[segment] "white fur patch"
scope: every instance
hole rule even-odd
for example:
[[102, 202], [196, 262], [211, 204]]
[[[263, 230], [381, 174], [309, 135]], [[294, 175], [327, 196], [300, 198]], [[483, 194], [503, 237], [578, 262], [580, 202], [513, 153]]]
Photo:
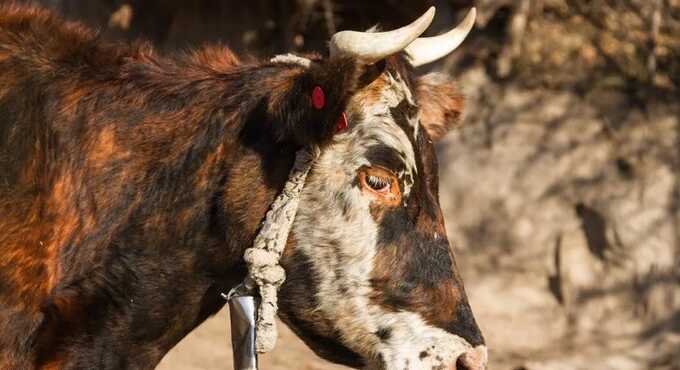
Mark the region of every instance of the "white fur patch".
[[[395, 79], [395, 77], [388, 73], [389, 80], [393, 90], [403, 93], [403, 97], [410, 105], [415, 105], [415, 101], [413, 95], [411, 91], [406, 84], [406, 83], [398, 74]], [[419, 130], [420, 126], [418, 117], [409, 117], [409, 123], [414, 131], [414, 138], [418, 138]]]

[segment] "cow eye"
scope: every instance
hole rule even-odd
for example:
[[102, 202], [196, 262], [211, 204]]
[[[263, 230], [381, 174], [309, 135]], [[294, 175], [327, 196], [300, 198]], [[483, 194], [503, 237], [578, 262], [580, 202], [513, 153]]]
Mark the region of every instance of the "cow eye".
[[378, 192], [384, 192], [389, 190], [391, 184], [389, 179], [376, 176], [370, 175], [366, 177], [366, 183], [374, 190]]
[[380, 166], [364, 166], [358, 170], [358, 174], [359, 186], [363, 193], [371, 198], [371, 201], [380, 203], [389, 206], [395, 206], [401, 203], [401, 194], [397, 178], [392, 171]]

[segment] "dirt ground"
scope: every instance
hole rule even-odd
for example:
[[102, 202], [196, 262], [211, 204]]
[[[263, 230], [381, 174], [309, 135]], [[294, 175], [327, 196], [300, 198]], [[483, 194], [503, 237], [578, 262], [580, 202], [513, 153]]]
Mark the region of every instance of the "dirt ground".
[[[208, 320], [196, 330], [187, 337], [165, 357], [157, 369], [162, 370], [225, 370], [232, 369], [232, 359], [229, 323], [228, 308], [225, 308], [217, 315]], [[260, 357], [260, 368], [268, 370], [340, 370], [349, 368], [331, 364], [319, 358], [281, 322], [279, 322], [279, 337], [277, 346], [273, 352]]]

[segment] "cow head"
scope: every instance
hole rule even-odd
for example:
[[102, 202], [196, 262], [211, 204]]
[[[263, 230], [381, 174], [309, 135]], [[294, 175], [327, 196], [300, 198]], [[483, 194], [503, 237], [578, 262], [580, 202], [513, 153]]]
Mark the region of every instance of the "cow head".
[[350, 57], [366, 66], [362, 84], [350, 99], [346, 109], [350, 128], [338, 134], [323, 148], [308, 177], [282, 263], [287, 272], [287, 279], [280, 292], [281, 318], [318, 354], [330, 360], [351, 366], [375, 369], [482, 369], [487, 365], [484, 341], [472, 315], [447, 236], [438, 199], [438, 166], [433, 143], [458, 122], [463, 103], [450, 80], [442, 75], [415, 76], [414, 67], [446, 55], [462, 41], [474, 22], [474, 11], [454, 30], [436, 38], [418, 38], [433, 18], [431, 10], [412, 24], [396, 31], [380, 33], [341, 32], [331, 40], [331, 58]]

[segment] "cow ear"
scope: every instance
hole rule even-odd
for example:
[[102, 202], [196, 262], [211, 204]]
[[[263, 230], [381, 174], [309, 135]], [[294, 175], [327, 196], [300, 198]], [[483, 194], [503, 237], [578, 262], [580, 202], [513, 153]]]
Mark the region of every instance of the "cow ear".
[[439, 73], [432, 73], [421, 77], [417, 81], [417, 86], [416, 91], [418, 104], [420, 108], [420, 119], [423, 126], [433, 140], [439, 140], [452, 129], [460, 125], [462, 112], [464, 104], [463, 96], [459, 93], [453, 81], [446, 75]]
[[351, 58], [340, 58], [328, 60], [317, 60], [304, 65], [290, 63], [291, 57], [273, 59], [271, 63], [278, 68], [275, 77], [261, 88], [268, 89], [267, 112], [276, 124], [274, 128], [279, 139], [291, 139], [301, 145], [318, 144], [327, 143], [334, 136], [339, 121], [343, 115], [349, 100], [356, 90], [365, 68], [362, 64]]

